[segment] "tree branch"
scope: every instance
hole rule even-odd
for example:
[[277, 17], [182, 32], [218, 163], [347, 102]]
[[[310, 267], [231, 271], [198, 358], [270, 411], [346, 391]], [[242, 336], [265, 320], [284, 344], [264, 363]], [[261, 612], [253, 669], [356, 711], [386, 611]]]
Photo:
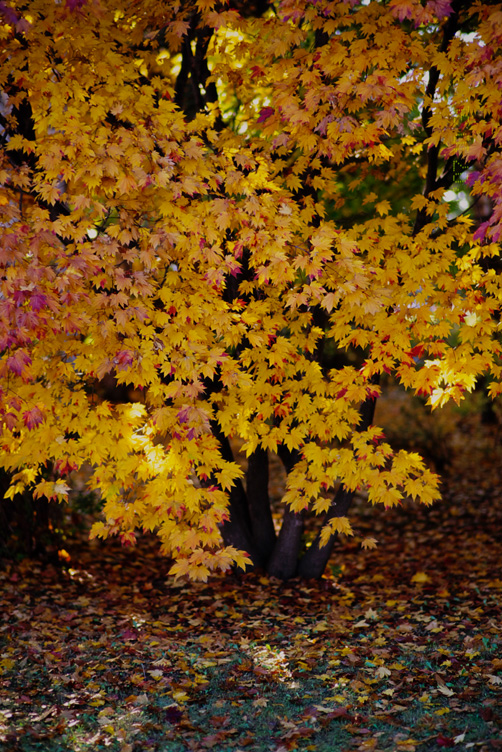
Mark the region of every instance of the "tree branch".
[[[424, 98], [426, 103], [422, 111], [422, 124], [427, 138], [431, 138], [433, 134], [431, 123], [433, 113], [432, 105], [440, 75], [439, 69], [434, 65], [429, 72], [429, 77]], [[446, 187], [444, 181], [438, 182], [437, 176], [439, 161], [440, 144], [429, 146], [427, 153], [427, 172], [423, 195], [427, 197], [435, 190], [440, 187]], [[458, 29], [459, 11], [466, 0], [453, 0], [452, 5], [452, 12], [444, 27], [442, 42], [440, 48], [441, 53], [446, 52]], [[417, 235], [428, 222], [428, 213], [426, 208], [422, 208], [417, 213], [413, 230], [413, 236]]]

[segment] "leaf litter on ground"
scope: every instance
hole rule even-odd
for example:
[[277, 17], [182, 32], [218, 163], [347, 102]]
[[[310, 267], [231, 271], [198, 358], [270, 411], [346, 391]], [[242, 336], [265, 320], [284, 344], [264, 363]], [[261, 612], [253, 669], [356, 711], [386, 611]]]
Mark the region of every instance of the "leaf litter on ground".
[[[82, 536], [67, 540], [61, 566], [28, 559], [2, 562], [0, 605], [0, 749], [10, 752], [107, 750], [121, 752], [176, 752], [208, 750], [240, 752], [415, 750], [502, 750], [501, 549], [502, 493], [496, 465], [482, 456], [470, 463], [468, 474], [452, 470], [444, 482], [444, 502], [426, 510], [411, 504], [387, 511], [357, 504], [358, 538], [340, 539], [327, 574], [319, 581], [277, 581], [258, 573], [214, 578], [207, 583], [175, 583], [166, 577], [169, 563], [159, 555], [157, 541], [146, 535], [135, 548], [123, 548], [114, 541], [92, 543]], [[379, 540], [376, 547], [360, 546], [367, 539]]]

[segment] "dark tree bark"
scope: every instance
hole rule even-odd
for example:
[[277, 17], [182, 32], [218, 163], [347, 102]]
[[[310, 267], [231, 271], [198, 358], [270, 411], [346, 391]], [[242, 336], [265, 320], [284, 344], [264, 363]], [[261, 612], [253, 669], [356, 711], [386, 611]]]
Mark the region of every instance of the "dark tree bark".
[[[220, 528], [225, 545], [231, 545], [247, 552], [252, 560], [253, 566], [265, 568], [276, 543], [276, 535], [270, 505], [268, 489], [269, 474], [268, 467], [268, 453], [259, 447], [249, 458], [247, 474], [247, 487], [246, 491], [240, 479], [236, 480], [229, 495], [229, 518]], [[212, 428], [219, 441], [223, 458], [229, 461], [234, 461], [233, 453], [228, 438], [223, 435], [216, 426]]]
[[276, 542], [276, 535], [271, 511], [268, 487], [269, 477], [269, 471], [268, 454], [266, 450], [260, 448], [251, 454], [248, 461], [247, 480], [247, 496], [251, 521], [251, 527], [255, 544], [260, 556], [261, 561], [265, 564], [273, 550]]
[[304, 527], [304, 512], [296, 513], [287, 508], [284, 512], [282, 524], [275, 548], [267, 566], [267, 572], [271, 575], [285, 580], [295, 576], [297, 572], [298, 560], [302, 539]]
[[[299, 555], [301, 548], [304, 525], [305, 512], [296, 513], [287, 508], [284, 511], [281, 529], [277, 541], [267, 566], [267, 570], [270, 575], [283, 579], [288, 579], [295, 576], [297, 571]], [[288, 475], [300, 458], [298, 450], [291, 451], [281, 444], [278, 448], [278, 454]]]
[[[336, 536], [332, 535], [326, 546], [320, 547], [320, 533], [319, 533], [300, 561], [298, 567], [298, 573], [300, 577], [320, 579], [326, 567], [333, 550]], [[335, 517], [345, 517], [351, 505], [354, 493], [345, 489], [342, 484], [336, 493], [331, 505], [322, 523], [325, 524]]]
[[[240, 479], [236, 479], [229, 495], [229, 519], [222, 524], [221, 532], [224, 543], [235, 547], [246, 552], [252, 560], [254, 566], [260, 566], [262, 562], [258, 549], [255, 544], [252, 533], [251, 521], [245, 488]], [[213, 424], [213, 432], [220, 444], [222, 457], [228, 461], [234, 462], [234, 456], [228, 438], [222, 434], [217, 425]]]

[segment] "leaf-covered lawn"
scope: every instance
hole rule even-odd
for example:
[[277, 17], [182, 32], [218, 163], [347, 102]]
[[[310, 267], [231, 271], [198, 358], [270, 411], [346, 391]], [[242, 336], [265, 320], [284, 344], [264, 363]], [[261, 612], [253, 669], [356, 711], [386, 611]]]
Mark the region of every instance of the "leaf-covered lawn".
[[[460, 750], [502, 750], [502, 582], [500, 536], [502, 512], [501, 494], [480, 461], [473, 477], [449, 481], [444, 502], [427, 511], [416, 506], [386, 512], [361, 506], [357, 539], [341, 540], [331, 570], [321, 582], [274, 582], [258, 574], [217, 579], [207, 584], [173, 586], [166, 578], [167, 562], [157, 555], [157, 542], [145, 538], [136, 549], [123, 549], [115, 543], [90, 544], [84, 539], [67, 542], [70, 559], [63, 569], [30, 561], [6, 562], [1, 575], [0, 748], [11, 752], [103, 750], [130, 752], [202, 750], [262, 752], [292, 750], [437, 750], [447, 746]], [[361, 549], [364, 536], [379, 540], [376, 550]]]

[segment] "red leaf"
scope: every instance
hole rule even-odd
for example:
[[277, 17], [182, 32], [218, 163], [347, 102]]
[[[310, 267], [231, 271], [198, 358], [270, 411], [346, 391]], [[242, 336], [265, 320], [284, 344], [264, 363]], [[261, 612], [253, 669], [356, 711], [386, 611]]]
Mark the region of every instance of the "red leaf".
[[23, 413], [23, 421], [26, 427], [30, 430], [41, 424], [44, 420], [44, 416], [40, 409], [36, 406], [30, 410]]
[[270, 117], [275, 113], [275, 109], [270, 107], [264, 107], [261, 111], [257, 122], [259, 123], [263, 123]]
[[137, 640], [138, 638], [138, 634], [135, 630], [128, 628], [119, 634], [123, 641], [130, 641]]
[[489, 221], [487, 221], [480, 224], [480, 225], [474, 233], [473, 238], [474, 241], [483, 241], [485, 237], [486, 233], [487, 230], [490, 224]]
[[439, 734], [436, 740], [437, 745], [441, 747], [450, 747], [454, 746], [454, 742], [453, 738], [443, 736], [442, 734]]
[[35, 292], [30, 298], [30, 304], [33, 311], [38, 311], [45, 307], [47, 303], [47, 296], [43, 293], [39, 292]]
[[14, 354], [7, 359], [7, 367], [9, 370], [17, 375], [21, 375], [26, 367], [26, 366], [31, 365], [32, 361], [30, 357], [27, 353], [22, 350], [17, 350]]
[[5, 414], [4, 419], [5, 424], [8, 429], [13, 431], [17, 424], [17, 417], [14, 413], [8, 412], [10, 413]]

